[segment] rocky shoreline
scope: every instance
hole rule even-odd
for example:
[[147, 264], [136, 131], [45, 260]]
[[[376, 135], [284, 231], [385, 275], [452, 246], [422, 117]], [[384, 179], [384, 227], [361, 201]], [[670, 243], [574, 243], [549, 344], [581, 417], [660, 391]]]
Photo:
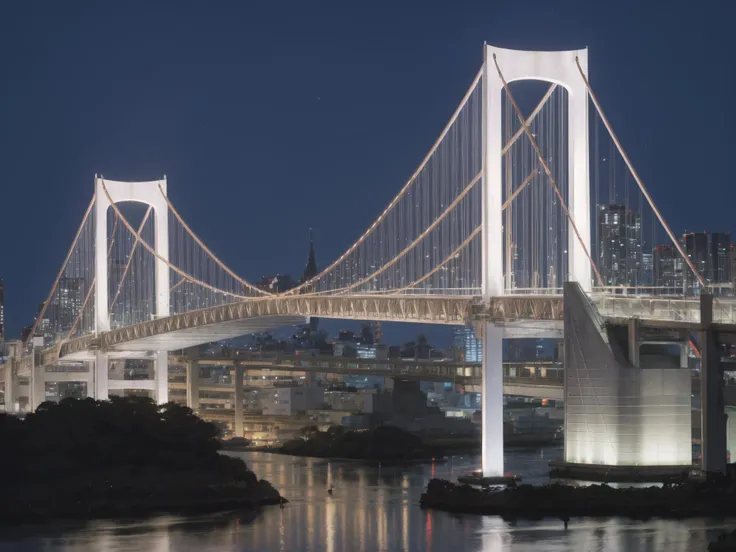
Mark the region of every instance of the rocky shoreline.
[[502, 490], [484, 490], [466, 485], [458, 485], [444, 480], [434, 479], [429, 482], [426, 492], [421, 495], [420, 504], [422, 508], [437, 509], [455, 513], [494, 515], [509, 519], [539, 519], [547, 517], [565, 518], [574, 517], [624, 517], [640, 520], [646, 520], [654, 517], [676, 519], [696, 517], [719, 517], [736, 515], [736, 484], [725, 480], [703, 481], [692, 481], [659, 487], [616, 489], [604, 484], [577, 487], [559, 484], [539, 486], [520, 485]]
[[426, 447], [421, 439], [396, 427], [388, 426], [380, 426], [374, 429], [359, 431], [348, 431], [339, 426], [334, 426], [324, 433], [314, 428], [306, 428], [303, 437], [286, 442], [283, 446], [271, 451], [282, 454], [338, 460], [400, 465], [410, 463], [427, 462], [444, 457], [439, 451]]
[[305, 458], [314, 458], [322, 460], [327, 460], [339, 462], [346, 462], [373, 466], [377, 465], [386, 466], [404, 466], [422, 464], [428, 463], [443, 464], [449, 460], [444, 456], [422, 456], [414, 458], [384, 458], [380, 457], [374, 458], [368, 457], [366, 458], [303, 454], [285, 451], [279, 447], [261, 447], [256, 449], [250, 449], [251, 451]]
[[93, 477], [73, 477], [57, 484], [50, 483], [31, 485], [25, 484], [6, 487], [7, 496], [13, 498], [0, 503], [0, 524], [40, 523], [55, 520], [117, 518], [138, 517], [164, 513], [186, 515], [193, 515], [234, 510], [248, 510], [287, 502], [266, 480], [248, 481], [216, 482], [197, 473], [185, 474], [151, 473], [141, 478], [110, 478], [104, 475]]

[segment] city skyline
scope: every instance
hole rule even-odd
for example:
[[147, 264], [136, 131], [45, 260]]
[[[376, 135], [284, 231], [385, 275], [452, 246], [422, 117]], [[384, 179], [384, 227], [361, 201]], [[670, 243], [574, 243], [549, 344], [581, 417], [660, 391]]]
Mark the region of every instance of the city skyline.
[[2, 187], [0, 278], [0, 438], [9, 452], [0, 458], [8, 492], [0, 511], [8, 529], [0, 541], [11, 549], [95, 547], [291, 550], [490, 550], [507, 547], [689, 550], [732, 546], [736, 436], [736, 264], [730, 160], [736, 116], [732, 106], [735, 4], [705, 2], [453, 1], [266, 3], [127, 0], [123, 2], [28, 0], [0, 5], [0, 180]]
[[[18, 53], [0, 60], [9, 86], [0, 92], [10, 115], [0, 134], [1, 179], [9, 184], [4, 201], [14, 206], [0, 222], [1, 234], [12, 237], [24, 228], [23, 240], [7, 240], [2, 272], [8, 287], [6, 326], [16, 336], [46, 295], [90, 193], [94, 173], [132, 180], [169, 175], [172, 196], [191, 225], [223, 259], [248, 280], [257, 281], [264, 271], [282, 270], [303, 254], [302, 236], [311, 225], [320, 241], [318, 260], [322, 266], [339, 255], [367, 227], [414, 170], [476, 71], [482, 42], [543, 49], [588, 46], [594, 70], [591, 79], [650, 190], [673, 228], [732, 230], [729, 201], [714, 202], [692, 191], [693, 182], [717, 195], [728, 190], [728, 152], [713, 120], [687, 108], [675, 118], [669, 116], [681, 106], [718, 105], [734, 75], [710, 69], [727, 65], [726, 48], [717, 44], [729, 33], [716, 33], [707, 11], [682, 3], [662, 9], [633, 2], [601, 17], [596, 8], [581, 11], [540, 2], [531, 12], [518, 6], [482, 7], [471, 19], [461, 6], [432, 13], [422, 31], [409, 24], [413, 12], [404, 6], [385, 19], [379, 7], [355, 21], [342, 9], [313, 20], [311, 28], [295, 23], [306, 8], [297, 8], [288, 20], [264, 5], [249, 11], [234, 5], [206, 18], [196, 7], [169, 11], [134, 2], [122, 7], [83, 10], [62, 29], [54, 22], [67, 11], [56, 4], [40, 14], [27, 4], [4, 5], [0, 25], [1, 51]], [[684, 55], [668, 45], [679, 37], [678, 22], [686, 9], [689, 26], [710, 28], [699, 43], [690, 41], [686, 55], [704, 65], [703, 71], [718, 76], [718, 86], [702, 88], [695, 79], [678, 87], [665, 86]], [[104, 37], [133, 32], [142, 37], [132, 49]], [[54, 232], [37, 232], [30, 216], [54, 221]], [[299, 86], [294, 90], [280, 68], [288, 65], [297, 69]], [[658, 90], [657, 94], [633, 94], [629, 80], [633, 72], [641, 89]], [[381, 39], [353, 40], [369, 29], [380, 31]], [[48, 36], [54, 50], [29, 38], [39, 32]], [[273, 128], [288, 128], [287, 141], [275, 141]], [[708, 153], [701, 155], [699, 139], [711, 135]], [[522, 10], [528, 20], [523, 31], [510, 23], [519, 19]], [[622, 31], [641, 37], [634, 44], [620, 39]], [[662, 22], [654, 31], [644, 22], [653, 17]], [[29, 159], [45, 159], [29, 173]], [[92, 77], [103, 84], [104, 94], [89, 82]], [[702, 155], [716, 160], [703, 170]], [[166, 44], [190, 44], [192, 49], [172, 48]], [[417, 81], [427, 93], [416, 93]]]

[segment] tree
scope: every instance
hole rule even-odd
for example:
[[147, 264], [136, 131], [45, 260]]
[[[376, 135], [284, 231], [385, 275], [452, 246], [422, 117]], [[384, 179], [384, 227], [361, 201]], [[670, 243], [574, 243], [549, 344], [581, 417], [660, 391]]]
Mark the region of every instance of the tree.
[[298, 432], [299, 437], [306, 441], [315, 438], [319, 433], [319, 428], [315, 425], [311, 425], [301, 428]]

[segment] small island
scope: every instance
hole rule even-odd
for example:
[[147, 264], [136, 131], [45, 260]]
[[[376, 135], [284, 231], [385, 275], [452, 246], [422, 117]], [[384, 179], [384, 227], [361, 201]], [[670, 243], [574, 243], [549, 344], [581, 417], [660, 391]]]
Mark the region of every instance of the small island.
[[283, 502], [281, 496], [267, 481], [259, 480], [243, 461], [219, 453], [218, 428], [194, 415], [191, 409], [170, 402], [159, 407], [151, 399], [134, 397], [116, 398], [106, 401], [70, 399], [42, 403], [35, 412], [23, 418], [0, 414], [0, 441], [3, 449], [0, 466], [5, 477], [3, 484], [4, 500], [0, 502], [0, 523], [36, 522], [58, 518], [91, 518], [137, 516], [158, 512], [195, 513], [252, 508]]
[[428, 461], [440, 456], [436, 450], [426, 447], [419, 437], [395, 427], [382, 424], [374, 429], [349, 431], [340, 426], [332, 426], [326, 431], [319, 431], [315, 425], [301, 429], [299, 438], [288, 441], [274, 452], [298, 456], [356, 460], [389, 464], [394, 463], [398, 464], [410, 462]]
[[533, 520], [549, 517], [565, 519], [572, 517], [626, 517], [639, 520], [645, 520], [654, 517], [677, 519], [696, 517], [720, 517], [736, 515], [736, 484], [724, 476], [703, 481], [690, 480], [677, 483], [667, 483], [660, 487], [636, 488], [613, 488], [605, 484], [575, 487], [570, 485], [556, 484], [539, 486], [525, 485], [512, 486], [503, 490], [481, 489], [467, 485], [458, 485], [444, 480], [432, 479], [420, 500], [421, 507], [442, 510], [454, 513], [496, 515], [508, 519], [528, 519]]

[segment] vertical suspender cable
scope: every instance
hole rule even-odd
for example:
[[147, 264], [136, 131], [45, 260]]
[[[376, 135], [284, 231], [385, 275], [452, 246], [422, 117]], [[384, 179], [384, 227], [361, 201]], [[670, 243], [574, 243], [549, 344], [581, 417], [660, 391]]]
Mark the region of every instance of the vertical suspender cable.
[[497, 61], [495, 53], [493, 57], [498, 74], [517, 114], [524, 127], [525, 132], [533, 146], [539, 160], [548, 176], [563, 207], [572, 227], [575, 232], [579, 242], [591, 264], [598, 279], [602, 286], [603, 281], [597, 268], [593, 262], [575, 223], [570, 214], [556, 184], [556, 182], [547, 164], [544, 160], [534, 138], [528, 128], [519, 108], [509, 90], [507, 82], [504, 78]]
[[642, 181], [620, 143], [601, 107], [580, 64], [579, 60], [576, 56], [576, 63], [579, 71], [597, 111], [601, 118], [618, 150], [643, 194], [681, 256], [690, 269], [700, 282], [701, 286], [706, 287], [705, 281], [690, 259], [685, 253], [675, 237], [666, 221], [654, 203]]

